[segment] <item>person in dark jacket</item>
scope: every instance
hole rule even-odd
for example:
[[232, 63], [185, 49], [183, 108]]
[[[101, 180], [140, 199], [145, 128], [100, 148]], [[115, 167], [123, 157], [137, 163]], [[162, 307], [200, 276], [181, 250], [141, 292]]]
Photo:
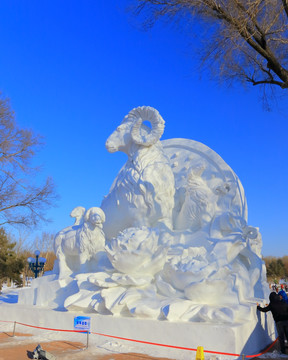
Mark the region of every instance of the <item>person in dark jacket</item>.
[[262, 312], [266, 312], [271, 311], [277, 329], [280, 346], [281, 352], [285, 354], [285, 336], [288, 341], [288, 304], [282, 301], [281, 300], [279, 295], [274, 292], [271, 292], [269, 298], [270, 302], [266, 307], [262, 307], [257, 304], [257, 309]]
[[288, 298], [286, 293], [284, 289], [284, 285], [282, 283], [281, 288], [281, 289], [278, 293], [279, 296], [281, 296], [281, 300], [287, 303], [288, 303]]

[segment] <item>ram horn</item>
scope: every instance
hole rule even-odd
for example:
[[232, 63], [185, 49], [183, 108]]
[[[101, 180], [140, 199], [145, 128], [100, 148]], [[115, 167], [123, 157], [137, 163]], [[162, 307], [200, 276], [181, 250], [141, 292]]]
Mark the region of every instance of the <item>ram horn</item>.
[[259, 233], [257, 229], [257, 228], [250, 226], [248, 226], [244, 228], [243, 231], [244, 238], [255, 239], [258, 237], [258, 233]]
[[[157, 110], [151, 107], [147, 106], [138, 107], [131, 110], [127, 116], [128, 119], [134, 121], [134, 124], [131, 131], [131, 135], [134, 142], [137, 144], [143, 145], [148, 147], [156, 143], [161, 137], [164, 131], [165, 122]], [[143, 121], [147, 120], [151, 123], [151, 132], [148, 134], [141, 134], [141, 126]]]

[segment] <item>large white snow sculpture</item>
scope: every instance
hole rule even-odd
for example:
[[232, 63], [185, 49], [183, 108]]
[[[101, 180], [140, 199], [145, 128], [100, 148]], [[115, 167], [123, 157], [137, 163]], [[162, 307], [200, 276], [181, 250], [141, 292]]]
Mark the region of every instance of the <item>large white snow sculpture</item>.
[[[106, 147], [109, 152], [122, 151], [128, 155], [128, 160], [114, 181], [109, 193], [103, 200], [101, 207], [104, 211], [106, 215], [106, 221], [104, 225], [104, 231], [107, 239], [110, 239], [126, 228], [144, 226], [157, 227], [159, 223], [163, 223], [170, 227], [172, 226], [172, 212], [174, 205], [174, 194], [175, 190], [174, 177], [168, 157], [164, 153], [160, 139], [164, 130], [164, 121], [159, 113], [156, 109], [142, 106], [131, 110], [114, 132], [109, 137], [106, 142]], [[151, 128], [145, 125], [143, 121], [147, 121], [151, 123]]]
[[[261, 255], [262, 240], [258, 229], [247, 224], [247, 206], [243, 188], [237, 176], [221, 157], [208, 147], [193, 140], [181, 139], [159, 140], [164, 130], [164, 121], [156, 109], [149, 107], [141, 107], [131, 110], [107, 141], [106, 146], [109, 152], [122, 151], [128, 155], [128, 161], [119, 172], [101, 206], [107, 219], [103, 224], [104, 216], [84, 233], [89, 217], [87, 212], [83, 220], [79, 214], [77, 224], [63, 230], [54, 238], [59, 265], [50, 276], [50, 282], [56, 284], [53, 303], [61, 304], [67, 309], [141, 318], [145, 317], [159, 320], [222, 323], [232, 324], [252, 320], [257, 322], [255, 304], [268, 297], [269, 291], [266, 280], [266, 270]], [[102, 252], [102, 265], [98, 267], [98, 261], [95, 255]], [[151, 128], [143, 124], [146, 119], [151, 123]], [[61, 293], [58, 289], [66, 286], [66, 291]], [[106, 242], [104, 255], [104, 232], [106, 237]], [[34, 299], [34, 304], [41, 305], [38, 301]], [[89, 236], [88, 247], [85, 242]]]

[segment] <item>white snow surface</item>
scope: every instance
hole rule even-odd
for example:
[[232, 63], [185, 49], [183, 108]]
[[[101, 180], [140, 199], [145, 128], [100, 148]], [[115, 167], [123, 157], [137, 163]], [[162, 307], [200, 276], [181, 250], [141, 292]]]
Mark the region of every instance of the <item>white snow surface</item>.
[[[157, 346], [152, 346], [114, 339], [101, 338], [100, 336], [91, 334], [89, 337], [89, 346], [86, 350], [87, 335], [83, 334], [45, 330], [38, 329], [24, 326], [16, 323], [16, 332], [32, 334], [32, 337], [25, 337], [15, 336], [13, 339], [13, 344], [28, 344], [34, 342], [39, 344], [50, 341], [61, 340], [81, 342], [85, 345], [83, 350], [76, 350], [73, 353], [73, 359], [86, 359], [84, 360], [94, 359], [98, 355], [126, 353], [134, 353], [145, 354], [156, 357], [163, 357], [162, 349]], [[25, 305], [17, 304], [18, 298], [18, 293], [20, 289], [12, 288], [8, 288], [4, 286], [0, 295], [0, 332], [6, 331], [13, 332], [14, 322], [17, 321], [17, 314], [23, 313], [27, 308]], [[178, 360], [190, 360], [196, 356], [196, 353], [193, 351], [169, 349], [169, 354], [168, 358]], [[45, 327], [45, 324], [49, 324], [49, 318], [55, 315], [55, 310], [49, 309], [45, 309], [43, 313], [45, 317], [41, 316], [41, 324], [37, 326]], [[260, 359], [287, 359], [288, 356], [275, 351], [261, 355]], [[205, 353], [205, 360], [231, 360], [236, 359], [236, 357], [220, 355], [211, 355]], [[13, 306], [13, 317], [9, 323], [1, 321], [5, 312], [7, 322], [7, 315], [6, 306]], [[63, 354], [59, 357], [62, 359], [71, 359], [71, 351], [68, 355]], [[58, 328], [61, 328], [61, 323], [58, 323]], [[0, 343], [0, 347], [7, 345]], [[33, 325], [33, 320], [31, 320], [30, 325]], [[91, 314], [80, 314], [86, 316]], [[31, 309], [36, 307], [31, 306]]]

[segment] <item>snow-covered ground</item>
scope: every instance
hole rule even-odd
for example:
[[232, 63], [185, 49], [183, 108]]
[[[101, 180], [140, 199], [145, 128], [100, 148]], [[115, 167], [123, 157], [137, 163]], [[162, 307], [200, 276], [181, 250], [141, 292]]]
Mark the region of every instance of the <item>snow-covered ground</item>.
[[4, 284], [0, 293], [0, 304], [3, 303], [17, 303], [18, 299], [18, 288], [14, 288], [8, 287]]
[[[131, 342], [108, 338], [104, 339], [99, 339], [99, 345], [90, 339], [88, 349], [81, 351], [77, 350], [73, 355], [73, 359], [83, 359], [85, 354], [85, 360], [95, 359], [95, 356], [100, 354], [117, 353], [144, 353], [153, 356], [162, 356], [157, 346], [149, 346]], [[34, 342], [38, 343], [56, 340], [64, 340], [81, 342], [86, 345], [87, 341], [87, 334], [79, 334], [46, 330], [41, 330], [17, 324], [16, 332], [27, 333], [32, 334], [32, 337], [15, 337], [13, 340], [14, 344], [24, 344]], [[18, 293], [19, 289], [15, 288], [8, 288], [4, 286], [0, 295], [0, 332], [8, 331], [12, 333], [14, 324], [13, 322], [1, 322], [1, 306], [3, 303], [3, 310], [7, 304], [8, 304], [17, 306], [17, 311], [25, 311], [25, 306], [17, 305], [18, 297]], [[175, 350], [171, 349], [170, 355], [171, 359], [183, 360], [190, 359], [195, 357], [195, 352], [184, 350]], [[288, 355], [283, 355], [274, 350], [274, 351], [260, 356], [261, 359], [287, 359]], [[222, 356], [205, 354], [205, 360], [232, 360], [237, 358], [230, 356]], [[54, 311], [52, 310], [47, 312], [47, 317]], [[71, 359], [71, 354], [67, 354], [67, 359]], [[66, 357], [61, 356], [61, 359], [66, 359]], [[90, 335], [90, 337], [95, 336], [97, 337], [97, 335]], [[45, 326], [44, 324], [40, 326]]]

